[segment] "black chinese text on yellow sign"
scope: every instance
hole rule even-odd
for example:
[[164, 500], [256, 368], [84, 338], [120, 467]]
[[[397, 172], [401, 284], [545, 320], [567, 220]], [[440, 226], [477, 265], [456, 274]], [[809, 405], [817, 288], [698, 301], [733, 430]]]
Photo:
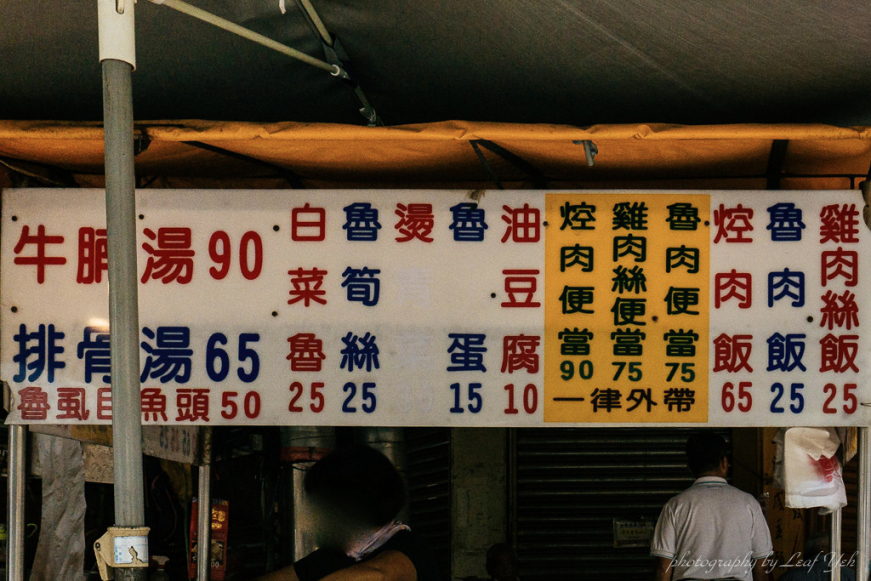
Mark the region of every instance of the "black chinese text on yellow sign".
[[703, 194], [633, 194], [550, 194], [546, 195], [545, 304], [545, 421], [585, 423], [693, 423], [708, 421], [708, 388], [710, 217], [710, 196]]

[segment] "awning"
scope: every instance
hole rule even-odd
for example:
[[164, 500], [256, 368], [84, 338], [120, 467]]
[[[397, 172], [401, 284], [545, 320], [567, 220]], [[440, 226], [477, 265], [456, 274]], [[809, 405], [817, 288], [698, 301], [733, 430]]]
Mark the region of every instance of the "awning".
[[[338, 124], [184, 121], [136, 122], [137, 147], [136, 169], [140, 187], [215, 188], [494, 188], [494, 177], [507, 188], [544, 187], [548, 188], [815, 189], [842, 189], [855, 187], [868, 173], [871, 162], [871, 127], [839, 127], [824, 125], [746, 125], [685, 126], [660, 124], [599, 125], [583, 128], [561, 125], [452, 122], [374, 128]], [[103, 135], [100, 123], [33, 121], [0, 121], [0, 186], [11, 187], [28, 175], [37, 183], [100, 188], [103, 184]], [[600, 150], [592, 167], [588, 167], [582, 142], [591, 141]]]

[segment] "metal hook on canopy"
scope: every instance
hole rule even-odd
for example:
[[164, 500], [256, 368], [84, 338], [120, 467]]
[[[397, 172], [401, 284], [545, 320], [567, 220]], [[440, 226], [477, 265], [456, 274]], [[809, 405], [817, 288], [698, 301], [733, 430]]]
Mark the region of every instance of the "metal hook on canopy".
[[383, 125], [374, 108], [368, 100], [362, 89], [356, 81], [353, 69], [350, 63], [350, 59], [336, 36], [330, 33], [316, 11], [310, 0], [296, 0], [298, 7], [315, 35], [320, 37], [327, 62], [339, 68], [343, 74], [340, 78], [351, 88], [359, 106], [359, 111], [362, 116], [367, 119], [368, 125], [373, 127]]
[[599, 152], [598, 148], [592, 141], [588, 140], [580, 141], [582, 140], [573, 140], [572, 143], [576, 145], [583, 145], [585, 154], [585, 156], [588, 167], [592, 167], [594, 164], [594, 158]]

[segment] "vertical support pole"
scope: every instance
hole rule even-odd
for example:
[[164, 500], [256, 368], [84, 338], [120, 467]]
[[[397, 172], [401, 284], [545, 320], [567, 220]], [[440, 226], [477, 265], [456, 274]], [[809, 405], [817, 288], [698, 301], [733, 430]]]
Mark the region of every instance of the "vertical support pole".
[[203, 442], [203, 454], [202, 465], [199, 469], [198, 502], [197, 553], [197, 581], [208, 581], [210, 577], [211, 515], [211, 428], [205, 427], [202, 434]]
[[830, 564], [831, 576], [831, 581], [841, 581], [841, 551], [842, 553], [841, 543], [842, 513], [841, 508], [831, 513], [830, 549], [831, 560]]
[[[137, 273], [134, 151], [133, 140], [132, 70], [135, 66], [134, 3], [128, 1], [98, 0], [99, 44], [103, 78], [103, 98], [109, 297], [109, 309], [112, 389], [115, 521], [117, 527], [144, 527], [144, 508], [139, 369], [138, 277]], [[116, 578], [122, 581], [146, 579], [147, 570], [118, 568], [115, 572]]]
[[[107, 230], [113, 422], [115, 524], [120, 527], [144, 527], [144, 507], [139, 370], [139, 355], [138, 284], [136, 254], [135, 199], [133, 156], [133, 132], [131, 64], [111, 59], [102, 61], [103, 77]], [[119, 580], [145, 579], [146, 569], [117, 569], [116, 574]]]
[[[858, 432], [858, 448], [859, 460], [857, 518], [857, 554], [856, 575], [857, 581], [871, 581], [871, 572], [868, 567], [871, 562], [871, 520], [871, 427], [859, 427]], [[871, 184], [871, 168], [869, 168], [868, 178], [859, 183], [865, 205], [863, 215], [867, 227], [871, 230]]]
[[144, 526], [139, 368], [138, 282], [137, 278], [133, 152], [133, 126], [130, 64], [115, 60], [103, 61], [106, 176], [106, 194], [112, 387], [116, 525], [121, 526]]
[[860, 427], [858, 431], [859, 447], [858, 451], [859, 459], [857, 518], [857, 550], [856, 577], [857, 581], [869, 581], [869, 537], [871, 537], [871, 492], [871, 427]]
[[320, 426], [291, 426], [281, 428], [281, 446], [280, 459], [285, 465], [289, 481], [285, 484], [290, 489], [285, 501], [289, 504], [282, 511], [282, 530], [286, 538], [285, 545], [287, 565], [304, 557], [318, 548], [316, 541], [311, 502], [304, 493], [304, 479], [309, 468], [318, 460], [336, 448], [335, 428]]
[[211, 525], [211, 502], [210, 491], [211, 469], [210, 465], [204, 465], [199, 468], [198, 506], [197, 553], [197, 581], [208, 581], [210, 574], [210, 549], [211, 541], [210, 537]]
[[25, 466], [27, 427], [22, 425], [9, 425], [8, 457], [8, 510], [9, 526], [7, 542], [7, 581], [24, 581], [25, 517]]
[[508, 430], [495, 428], [463, 428], [451, 428], [451, 578], [486, 577], [485, 561], [482, 557], [493, 544], [507, 542], [507, 522], [506, 507], [508, 503], [507, 466]]

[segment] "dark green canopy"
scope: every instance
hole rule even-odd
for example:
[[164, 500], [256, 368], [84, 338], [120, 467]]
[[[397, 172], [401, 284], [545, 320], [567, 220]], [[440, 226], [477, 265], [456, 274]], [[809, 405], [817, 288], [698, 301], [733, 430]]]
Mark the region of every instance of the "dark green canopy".
[[[871, 4], [853, 1], [671, 0], [311, 0], [328, 28], [340, 39], [369, 99], [386, 125], [458, 119], [485, 121], [587, 125], [599, 123], [823, 123], [842, 125], [871, 125]], [[161, 6], [142, 0], [136, 5], [138, 65], [134, 78], [135, 118], [365, 123], [349, 90], [328, 74]], [[0, 119], [100, 120], [102, 115], [96, 1], [0, 0]], [[280, 13], [278, 0], [191, 0], [193, 4], [322, 59], [323, 47], [293, 0], [287, 0], [287, 14]]]

